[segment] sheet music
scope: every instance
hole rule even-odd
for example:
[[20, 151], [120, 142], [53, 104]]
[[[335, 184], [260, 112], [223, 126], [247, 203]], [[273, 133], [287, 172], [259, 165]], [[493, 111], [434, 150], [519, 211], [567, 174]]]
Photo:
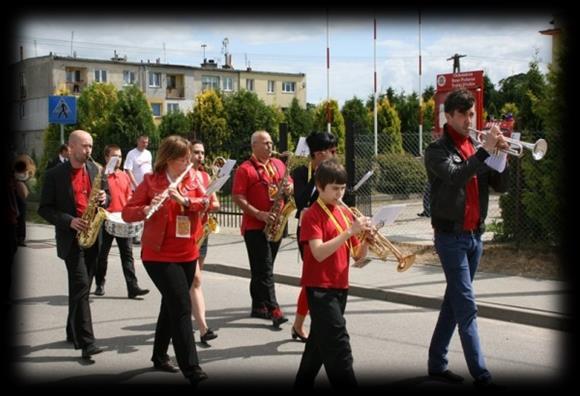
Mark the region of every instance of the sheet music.
[[500, 152], [496, 154], [492, 154], [484, 161], [487, 166], [499, 172], [500, 174], [505, 169], [507, 161], [507, 153], [503, 152]]
[[108, 175], [114, 173], [117, 164], [121, 159], [121, 158], [116, 156], [112, 156], [109, 160], [106, 166], [105, 171], [105, 175]]
[[385, 225], [390, 225], [394, 223], [397, 218], [400, 214], [403, 208], [406, 207], [406, 204], [392, 204], [381, 207], [377, 213], [372, 217], [372, 225], [380, 228]]
[[353, 188], [353, 192], [357, 191], [374, 173], [374, 170], [371, 170], [367, 172]]
[[221, 167], [219, 172], [218, 173], [218, 177], [222, 177], [226, 175], [229, 175], [231, 172], [236, 163], [236, 160], [230, 159], [228, 159], [224, 165], [224, 166]]
[[306, 156], [310, 155], [310, 151], [305, 137], [300, 137], [296, 147], [295, 154], [297, 156]]
[[219, 191], [225, 184], [230, 177], [230, 173], [214, 180], [208, 187], [205, 195], [208, 197], [215, 192]]

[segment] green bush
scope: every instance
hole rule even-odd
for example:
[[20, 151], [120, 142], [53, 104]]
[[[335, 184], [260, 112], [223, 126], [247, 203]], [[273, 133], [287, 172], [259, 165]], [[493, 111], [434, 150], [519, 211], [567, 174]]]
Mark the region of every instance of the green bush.
[[427, 179], [426, 171], [422, 161], [406, 153], [404, 154], [382, 154], [377, 157], [378, 171], [376, 178], [375, 189], [379, 192], [389, 194], [401, 194], [422, 193]]

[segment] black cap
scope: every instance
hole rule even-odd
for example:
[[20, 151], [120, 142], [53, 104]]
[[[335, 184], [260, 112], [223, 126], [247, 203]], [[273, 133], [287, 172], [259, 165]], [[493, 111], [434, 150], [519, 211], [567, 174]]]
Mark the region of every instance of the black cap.
[[336, 137], [332, 134], [327, 132], [312, 132], [306, 139], [311, 155], [312, 154], [317, 151], [321, 151], [329, 149], [337, 146], [337, 141]]

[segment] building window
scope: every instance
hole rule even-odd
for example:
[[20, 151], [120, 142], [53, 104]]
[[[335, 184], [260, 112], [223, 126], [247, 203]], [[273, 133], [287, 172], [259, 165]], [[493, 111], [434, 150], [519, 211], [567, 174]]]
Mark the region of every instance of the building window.
[[161, 117], [161, 104], [159, 103], [151, 103], [151, 107], [152, 111], [154, 117]]
[[273, 80], [268, 80], [267, 91], [268, 93], [273, 94], [275, 91], [275, 81]]
[[254, 79], [246, 79], [246, 89], [249, 91], [254, 91]]
[[294, 93], [295, 91], [295, 87], [296, 83], [295, 82], [285, 81], [282, 84], [282, 92], [289, 93]]
[[202, 91], [209, 90], [219, 90], [220, 84], [219, 77], [217, 76], [202, 76]]
[[136, 80], [135, 76], [135, 72], [129, 71], [123, 71], [123, 84], [126, 85], [130, 85], [135, 84]]
[[168, 90], [175, 89], [176, 87], [176, 76], [174, 75], [167, 75], [167, 88]]
[[149, 87], [161, 87], [161, 73], [157, 72], [149, 72]]
[[81, 80], [81, 71], [79, 70], [67, 70], [66, 73], [66, 81], [69, 82], [80, 82]]
[[107, 71], [105, 70], [100, 70], [96, 69], [94, 73], [94, 77], [96, 82], [105, 83], [107, 82]]
[[168, 114], [174, 112], [178, 112], [180, 111], [178, 103], [167, 103], [167, 112]]
[[223, 91], [233, 91], [233, 78], [231, 77], [224, 77], [223, 80]]

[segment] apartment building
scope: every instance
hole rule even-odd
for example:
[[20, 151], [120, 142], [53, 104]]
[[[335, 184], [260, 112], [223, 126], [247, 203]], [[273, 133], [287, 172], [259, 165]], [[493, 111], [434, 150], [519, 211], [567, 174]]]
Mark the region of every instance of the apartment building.
[[89, 59], [51, 55], [25, 59], [12, 65], [13, 80], [12, 119], [18, 149], [40, 156], [43, 150], [43, 130], [48, 127], [48, 97], [66, 92], [70, 95], [80, 95], [84, 88], [95, 82], [111, 83], [119, 90], [128, 85], [137, 85], [144, 93], [150, 105], [154, 119], [158, 122], [162, 116], [172, 111], [180, 110], [184, 113], [191, 110], [196, 96], [201, 92], [208, 89], [220, 89], [225, 95], [243, 89], [254, 92], [268, 105], [275, 105], [286, 109], [295, 97], [302, 107], [306, 108], [306, 78], [304, 73], [282, 73], [247, 70], [236, 70], [231, 65], [231, 58], [226, 57], [226, 63], [220, 67], [214, 60], [205, 60], [199, 67], [165, 64], [158, 62], [127, 62], [125, 58], [116, 56], [108, 60]]

